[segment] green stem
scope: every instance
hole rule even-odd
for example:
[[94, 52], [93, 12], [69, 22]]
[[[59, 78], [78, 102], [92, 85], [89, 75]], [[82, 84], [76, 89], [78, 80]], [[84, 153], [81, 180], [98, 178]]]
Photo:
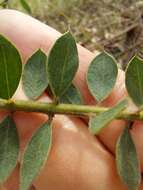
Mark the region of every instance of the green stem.
[[[45, 103], [36, 101], [12, 100], [8, 100], [0, 99], [0, 109], [5, 109], [11, 111], [16, 111], [35, 112], [39, 112], [49, 114], [66, 114], [80, 116], [92, 116], [96, 114], [99, 114], [103, 112], [108, 110], [109, 108], [102, 107], [96, 106], [82, 105], [64, 104], [58, 104], [58, 105], [51, 103]], [[126, 111], [122, 111], [117, 117], [116, 119], [135, 120], [143, 120], [143, 112], [139, 112], [133, 113]]]

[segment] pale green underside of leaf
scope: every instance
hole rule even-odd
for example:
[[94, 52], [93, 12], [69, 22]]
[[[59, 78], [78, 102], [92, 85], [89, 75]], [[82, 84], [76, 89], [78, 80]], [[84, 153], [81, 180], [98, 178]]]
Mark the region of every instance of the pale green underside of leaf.
[[57, 40], [51, 50], [48, 57], [47, 68], [49, 83], [51, 90], [55, 98], [55, 99], [59, 99], [65, 92], [71, 84], [76, 72], [78, 68], [78, 56], [76, 44], [75, 40], [69, 32], [67, 32], [58, 39]]
[[88, 69], [87, 78], [87, 82], [89, 90], [95, 99], [99, 102], [105, 99], [111, 92], [115, 84], [117, 77], [118, 72], [118, 68], [116, 62], [111, 56], [104, 52], [102, 53], [96, 57], [95, 58], [91, 63]]
[[21, 58], [18, 51], [17, 50], [6, 38], [1, 35], [0, 36], [0, 98], [6, 99], [10, 99], [13, 95], [15, 92], [17, 88], [21, 77], [22, 69], [22, 63]]
[[119, 113], [126, 108], [127, 104], [127, 100], [123, 100], [112, 108], [109, 109], [109, 110], [102, 113], [94, 117], [91, 117], [89, 121], [89, 129], [92, 134], [99, 134], [100, 131], [104, 128], [114, 119], [115, 119], [116, 115], [117, 117]]
[[79, 105], [83, 103], [83, 100], [80, 92], [79, 89], [78, 89], [72, 84], [66, 91], [62, 97], [60, 99], [60, 103], [73, 104], [79, 104]]
[[129, 95], [133, 101], [137, 106], [143, 106], [143, 60], [139, 59], [136, 55], [130, 62], [127, 68], [126, 73], [126, 87]]
[[134, 143], [130, 134], [129, 129], [130, 128], [126, 127], [121, 135], [118, 140], [116, 147], [116, 162], [119, 176], [120, 176], [123, 182], [127, 185], [128, 189], [129, 190], [138, 190], [141, 180], [141, 176], [140, 172], [139, 163], [137, 156], [136, 149]]
[[48, 79], [46, 71], [46, 61], [47, 57], [45, 54], [45, 53], [40, 50], [37, 51], [37, 52], [33, 54], [31, 58], [29, 58], [29, 59], [24, 67], [22, 78], [23, 86], [25, 93], [30, 99], [37, 99], [44, 91], [47, 88], [48, 84]]
[[19, 142], [18, 133], [15, 124], [13, 120], [10, 116], [7, 116], [0, 124], [0, 183], [4, 182], [11, 173], [15, 167], [17, 162], [19, 151]]
[[41, 126], [33, 136], [26, 149], [23, 157], [21, 169], [20, 182], [20, 190], [28, 190], [34, 178], [38, 175], [40, 171], [47, 159], [50, 151], [52, 140], [52, 127], [47, 123], [46, 123]]

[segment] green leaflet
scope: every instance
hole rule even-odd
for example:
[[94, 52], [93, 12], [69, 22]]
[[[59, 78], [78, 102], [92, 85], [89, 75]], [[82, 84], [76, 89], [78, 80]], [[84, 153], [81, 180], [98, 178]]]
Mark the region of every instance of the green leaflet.
[[34, 178], [38, 175], [40, 171], [39, 171], [43, 166], [47, 159], [50, 151], [52, 140], [52, 129], [50, 125], [47, 122], [41, 126], [33, 136], [29, 143], [30, 144], [28, 144], [23, 157], [21, 169], [20, 184], [20, 190], [28, 190]]
[[0, 98], [6, 99], [10, 99], [13, 95], [18, 87], [21, 76], [22, 70], [22, 63], [21, 58], [18, 51], [6, 38], [1, 35], [0, 36]]
[[0, 183], [3, 183], [11, 173], [15, 167], [18, 159], [19, 149], [19, 139], [18, 134], [15, 123], [14, 123], [13, 119], [9, 116], [7, 116], [0, 124]]
[[64, 103], [69, 104], [67, 103], [72, 104], [82, 104], [83, 100], [82, 99], [81, 94], [79, 90], [80, 89], [78, 89], [72, 84], [66, 91], [62, 97], [60, 99], [60, 103]]
[[44, 91], [47, 88], [48, 84], [48, 80], [46, 70], [46, 61], [47, 57], [43, 51], [39, 50], [31, 56], [27, 62], [24, 67], [23, 76], [22, 78], [24, 90], [26, 94], [29, 98], [34, 99], [38, 98]]
[[139, 59], [136, 55], [129, 63], [129, 64], [126, 71], [126, 87], [129, 95], [137, 106], [142, 106], [143, 104], [143, 60]]
[[91, 93], [95, 99], [99, 102], [105, 99], [111, 92], [115, 84], [118, 72], [118, 70], [116, 62], [110, 55], [104, 52], [102, 53], [96, 57], [95, 58], [91, 63], [88, 69], [87, 77], [87, 81], [88, 87]]
[[129, 131], [129, 127], [126, 127], [121, 135], [118, 140], [116, 147], [116, 162], [119, 176], [120, 176], [122, 180], [127, 186], [129, 190], [138, 190], [141, 180], [141, 176], [139, 166], [139, 162], [138, 160], [135, 146]]
[[65, 92], [71, 84], [76, 72], [78, 68], [78, 55], [77, 50], [76, 43], [70, 32], [67, 32], [58, 39], [57, 40], [51, 50], [48, 57], [47, 69], [49, 81], [49, 84], [55, 99], [58, 100]]
[[94, 117], [91, 117], [89, 121], [89, 129], [92, 134], [99, 134], [99, 132], [111, 122], [122, 110], [124, 110], [127, 105], [127, 100], [123, 100], [112, 108], [109, 109], [109, 110], [102, 113]]
[[20, 0], [20, 2], [22, 6], [25, 10], [26, 11], [30, 14], [32, 13], [31, 9], [29, 5], [26, 0]]

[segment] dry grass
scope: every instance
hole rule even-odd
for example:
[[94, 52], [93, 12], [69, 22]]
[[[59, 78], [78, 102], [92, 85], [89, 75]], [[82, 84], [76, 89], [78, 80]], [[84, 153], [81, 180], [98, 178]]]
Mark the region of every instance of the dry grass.
[[[29, 0], [28, 2], [32, 8], [33, 16], [48, 24], [53, 27], [62, 32], [65, 32], [68, 28], [72, 31], [78, 42], [89, 49], [93, 51], [97, 49], [102, 50], [104, 49], [113, 54], [120, 61], [118, 62], [126, 63], [131, 56], [138, 51], [143, 49], [142, 44], [142, 22], [143, 4], [143, 0], [79, 0]], [[22, 10], [18, 1], [19, 0], [13, 0], [12, 6]]]

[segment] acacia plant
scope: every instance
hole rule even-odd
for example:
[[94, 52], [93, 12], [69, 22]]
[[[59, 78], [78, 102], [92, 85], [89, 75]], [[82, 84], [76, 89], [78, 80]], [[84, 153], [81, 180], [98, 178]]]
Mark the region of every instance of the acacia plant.
[[[132, 120], [143, 120], [143, 114], [142, 110], [143, 104], [143, 60], [136, 56], [129, 62], [126, 72], [126, 86], [129, 96], [113, 107], [109, 108], [99, 106], [93, 106], [85, 105], [79, 91], [72, 82], [75, 75], [78, 69], [78, 55], [76, 43], [71, 33], [67, 32], [58, 38], [47, 56], [41, 49], [37, 50], [28, 60], [23, 68], [20, 54], [14, 45], [7, 39], [0, 34], [0, 109], [5, 109], [11, 112], [0, 124], [0, 183], [2, 184], [6, 180], [13, 170], [18, 162], [20, 163], [20, 190], [27, 190], [36, 176], [38, 175], [45, 162], [48, 158], [52, 144], [52, 122], [55, 114], [66, 114], [75, 115], [77, 118], [83, 116], [89, 118], [89, 132], [96, 136], [103, 128], [107, 127], [110, 122], [115, 119], [124, 119], [129, 121], [129, 123], [120, 136], [117, 142], [116, 149], [116, 164], [118, 173], [121, 179], [126, 185], [129, 190], [138, 190], [141, 180], [140, 168], [135, 146], [130, 133], [131, 123]], [[118, 70], [117, 64], [114, 58], [105, 52], [103, 52], [96, 57], [95, 57], [91, 63], [87, 72], [87, 83], [89, 90], [94, 98], [99, 103], [105, 99], [111, 92], [114, 87], [117, 78]], [[47, 114], [49, 119], [35, 132], [26, 147], [23, 155], [19, 158], [20, 150], [18, 133], [16, 125], [11, 114], [15, 111], [38, 112]], [[21, 78], [23, 86], [23, 89], [29, 100], [13, 100], [13, 96], [19, 84]], [[38, 101], [38, 98], [45, 90], [49, 90], [52, 99], [52, 103]], [[138, 112], [131, 113], [127, 110], [129, 98], [138, 106]]]

